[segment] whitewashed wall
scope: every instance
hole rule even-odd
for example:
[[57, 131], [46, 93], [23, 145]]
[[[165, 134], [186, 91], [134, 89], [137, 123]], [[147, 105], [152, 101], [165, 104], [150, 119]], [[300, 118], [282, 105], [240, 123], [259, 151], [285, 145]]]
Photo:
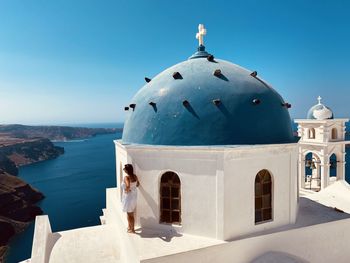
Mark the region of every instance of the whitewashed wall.
[[[315, 170], [315, 174], [320, 173], [321, 181], [321, 189], [326, 188], [330, 183], [330, 158], [332, 154], [335, 154], [337, 159], [337, 180], [345, 180], [345, 145], [350, 141], [345, 141], [346, 123], [349, 119], [333, 119], [321, 120], [297, 119], [295, 121], [298, 125], [298, 134], [300, 138], [299, 145], [299, 179], [301, 188], [305, 188], [305, 156], [310, 152], [317, 156], [320, 161], [318, 168], [320, 172]], [[308, 129], [315, 128], [316, 137], [313, 139], [308, 138]], [[337, 129], [337, 138], [333, 139], [332, 136], [332, 129]]]
[[[227, 151], [225, 155], [225, 167], [224, 171], [225, 177], [224, 220], [224, 231], [223, 236], [225, 240], [243, 235], [294, 223], [296, 218], [297, 208], [297, 147], [294, 145], [281, 145], [279, 146], [265, 146], [237, 149], [231, 151]], [[258, 172], [263, 169], [268, 170], [272, 177], [272, 209], [272, 220], [263, 223], [255, 224], [255, 178]]]
[[[296, 119], [294, 120], [298, 125], [298, 136], [301, 137], [301, 141], [308, 142], [324, 143], [328, 142], [345, 140], [345, 135], [346, 123], [350, 119], [329, 119], [325, 120], [301, 119]], [[315, 130], [315, 138], [308, 138], [308, 130], [312, 128], [316, 129]], [[334, 127], [337, 131], [337, 139], [332, 139], [332, 130]]]
[[[297, 148], [296, 144], [246, 146], [236, 147], [190, 147], [123, 145], [116, 141], [117, 165], [117, 181], [118, 187], [121, 178], [119, 164], [129, 163], [133, 165], [141, 183], [136, 214], [137, 221], [142, 227], [155, 228], [174, 229], [179, 232], [226, 240], [247, 234], [295, 222], [297, 210]], [[160, 177], [167, 171], [172, 171], [178, 174], [181, 181], [181, 190], [182, 226], [159, 224], [159, 187]], [[257, 172], [265, 168], [270, 171], [274, 179], [273, 218], [271, 222], [255, 225], [254, 220], [254, 183]]]

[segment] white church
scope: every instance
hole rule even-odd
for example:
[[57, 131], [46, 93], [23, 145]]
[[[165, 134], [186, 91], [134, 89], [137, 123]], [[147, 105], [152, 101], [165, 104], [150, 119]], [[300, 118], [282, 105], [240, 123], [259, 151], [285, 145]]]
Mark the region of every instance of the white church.
[[[106, 189], [106, 206], [101, 217], [101, 225], [52, 233], [48, 216], [37, 216], [31, 258], [24, 262], [36, 263], [89, 262], [148, 262], [255, 262], [350, 262], [350, 187], [345, 181], [345, 146], [350, 142], [345, 140], [345, 125], [348, 119], [337, 119], [329, 108], [322, 104], [320, 96], [317, 104], [310, 109], [306, 119], [294, 120], [298, 125], [298, 138], [293, 134], [292, 123], [288, 110], [291, 106], [255, 71], [248, 70], [225, 60], [218, 59], [205, 50], [203, 38], [207, 30], [201, 24], [196, 36], [199, 42], [198, 50], [185, 61], [168, 68], [153, 78], [145, 78], [146, 82], [125, 108], [126, 116], [122, 140], [115, 140], [117, 175], [117, 187]], [[139, 188], [136, 212], [136, 234], [127, 233], [126, 215], [122, 212], [121, 205], [123, 170], [124, 164], [132, 164], [141, 184]]]

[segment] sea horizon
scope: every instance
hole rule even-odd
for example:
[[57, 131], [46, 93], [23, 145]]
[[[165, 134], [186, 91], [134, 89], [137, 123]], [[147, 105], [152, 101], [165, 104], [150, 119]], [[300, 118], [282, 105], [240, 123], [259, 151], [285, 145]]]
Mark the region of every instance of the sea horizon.
[[16, 125], [35, 126], [58, 126], [73, 127], [77, 127], [96, 128], [121, 128], [124, 124], [124, 122], [72, 122], [44, 123], [46, 122], [40, 123], [25, 123], [17, 122], [15, 123], [0, 123], [0, 125]]

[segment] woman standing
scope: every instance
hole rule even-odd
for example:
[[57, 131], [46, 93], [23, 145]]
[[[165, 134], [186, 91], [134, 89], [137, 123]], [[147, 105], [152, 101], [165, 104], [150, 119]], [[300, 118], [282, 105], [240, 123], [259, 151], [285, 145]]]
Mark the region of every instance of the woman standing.
[[123, 181], [122, 190], [123, 188], [122, 205], [123, 212], [127, 212], [128, 227], [127, 232], [130, 233], [135, 233], [134, 226], [135, 221], [134, 216], [134, 212], [136, 207], [137, 201], [137, 188], [140, 184], [136, 175], [134, 174], [133, 167], [131, 164], [126, 164], [123, 169], [126, 174], [124, 177]]

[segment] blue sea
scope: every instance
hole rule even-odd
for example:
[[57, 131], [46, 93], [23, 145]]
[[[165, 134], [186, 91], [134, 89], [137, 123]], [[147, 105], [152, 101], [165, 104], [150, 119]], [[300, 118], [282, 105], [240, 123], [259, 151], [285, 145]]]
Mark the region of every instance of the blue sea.
[[[38, 204], [42, 209], [50, 218], [51, 226], [53, 231], [60, 231], [75, 228], [96, 225], [100, 224], [99, 217], [102, 213], [102, 209], [105, 208], [105, 190], [109, 187], [115, 187], [116, 183], [115, 176], [115, 153], [113, 140], [121, 138], [121, 132], [116, 134], [100, 135], [89, 139], [55, 143], [55, 145], [65, 147], [65, 153], [54, 160], [50, 160], [26, 166], [20, 168], [19, 176], [43, 193], [47, 197]], [[6, 262], [11, 263], [15, 263], [30, 258], [34, 226], [33, 222], [24, 232], [14, 238], [10, 244], [10, 250]], [[105, 128], [114, 127], [120, 127], [120, 125], [112, 124], [85, 124], [84, 127], [101, 127]]]
[[[116, 186], [115, 173], [115, 156], [113, 140], [121, 138], [121, 133], [101, 135], [89, 139], [54, 143], [65, 148], [65, 153], [56, 159], [29, 165], [20, 168], [20, 176], [33, 186], [45, 194], [46, 198], [38, 204], [42, 209], [50, 218], [52, 230], [59, 231], [100, 224], [99, 217], [102, 213], [102, 208], [105, 208], [105, 188]], [[14, 238], [10, 244], [11, 249], [7, 258], [6, 262], [13, 263], [26, 259], [30, 257], [34, 226], [33, 222], [24, 232]], [[88, 124], [76, 126], [93, 127], [121, 127], [121, 124], [117, 125], [113, 124]], [[350, 172], [349, 165], [346, 166], [347, 181], [350, 181]], [[347, 164], [350, 164], [350, 148], [347, 148]]]

